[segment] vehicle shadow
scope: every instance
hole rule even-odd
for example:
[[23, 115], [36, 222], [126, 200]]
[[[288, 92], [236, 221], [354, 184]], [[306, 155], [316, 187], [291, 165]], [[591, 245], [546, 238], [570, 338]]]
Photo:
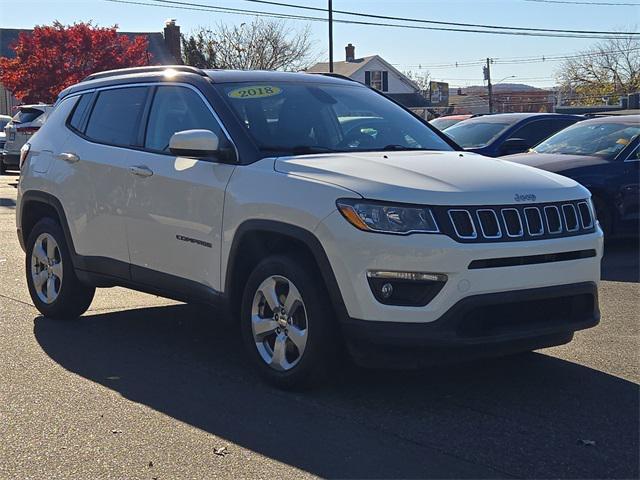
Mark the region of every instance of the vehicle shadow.
[[640, 282], [640, 239], [636, 238], [629, 238], [627, 239], [614, 239], [606, 242], [604, 254], [601, 266], [601, 276], [602, 280], [626, 282]]
[[45, 352], [65, 369], [119, 392], [123, 396], [248, 449], [322, 477], [361, 478], [469, 478], [514, 476], [555, 478], [638, 477], [639, 389], [634, 383], [547, 355], [535, 353], [500, 359], [412, 372], [376, 371], [345, 367], [333, 384], [303, 393], [280, 392], [260, 382], [246, 363], [233, 327], [223, 326], [202, 309], [181, 305], [89, 314], [77, 322], [57, 322], [40, 316], [34, 320], [35, 337]]

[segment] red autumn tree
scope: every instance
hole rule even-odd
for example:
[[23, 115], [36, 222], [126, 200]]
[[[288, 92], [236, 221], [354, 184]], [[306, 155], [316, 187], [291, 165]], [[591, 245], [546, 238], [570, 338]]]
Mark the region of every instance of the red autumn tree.
[[143, 36], [138, 36], [132, 39], [116, 33], [117, 26], [105, 28], [96, 27], [91, 23], [79, 23], [68, 26], [56, 22], [51, 26], [36, 26], [31, 33], [21, 33], [17, 41], [12, 47], [16, 54], [15, 58], [0, 58], [0, 82], [20, 100], [26, 103], [45, 102], [50, 103], [54, 102], [59, 92], [70, 85], [78, 82], [91, 73], [112, 69], [146, 65], [150, 64], [150, 57], [147, 51], [149, 41]]

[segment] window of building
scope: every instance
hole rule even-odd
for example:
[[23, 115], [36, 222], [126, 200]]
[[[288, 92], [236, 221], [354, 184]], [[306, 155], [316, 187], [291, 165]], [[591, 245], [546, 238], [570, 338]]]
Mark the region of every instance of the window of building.
[[373, 88], [384, 92], [388, 91], [388, 71], [383, 71], [378, 70], [374, 71], [365, 71], [365, 83]]

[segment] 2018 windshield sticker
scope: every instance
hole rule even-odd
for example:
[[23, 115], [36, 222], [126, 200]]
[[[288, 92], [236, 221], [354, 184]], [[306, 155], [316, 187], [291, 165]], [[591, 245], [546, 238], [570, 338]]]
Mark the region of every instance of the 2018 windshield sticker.
[[228, 92], [228, 96], [232, 98], [241, 99], [246, 99], [261, 98], [273, 96], [278, 95], [282, 93], [282, 89], [278, 87], [274, 86], [264, 85], [259, 85], [255, 86], [249, 86], [237, 88]]

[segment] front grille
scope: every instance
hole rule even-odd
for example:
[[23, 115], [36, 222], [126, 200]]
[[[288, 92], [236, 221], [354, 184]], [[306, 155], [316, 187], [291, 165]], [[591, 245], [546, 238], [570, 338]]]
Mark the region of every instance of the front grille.
[[559, 202], [540, 204], [488, 206], [444, 207], [433, 207], [442, 232], [462, 243], [520, 241], [546, 239], [587, 234], [595, 231], [595, 219], [587, 201], [577, 201]]

